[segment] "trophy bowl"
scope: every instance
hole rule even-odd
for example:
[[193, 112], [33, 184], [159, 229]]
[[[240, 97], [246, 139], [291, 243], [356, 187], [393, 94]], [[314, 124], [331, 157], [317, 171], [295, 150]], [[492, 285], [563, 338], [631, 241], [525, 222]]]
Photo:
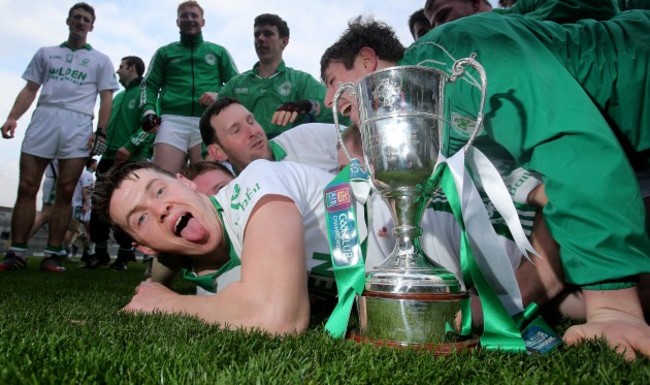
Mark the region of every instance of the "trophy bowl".
[[443, 352], [475, 346], [473, 342], [459, 336], [453, 329], [456, 317], [460, 313], [463, 301], [469, 301], [469, 294], [461, 290], [461, 285], [453, 274], [426, 256], [422, 250], [418, 239], [422, 232], [419, 223], [436, 187], [431, 180], [437, 163], [443, 126], [443, 95], [449, 76], [433, 68], [416, 66], [386, 68], [367, 75], [354, 84], [350, 83], [341, 84], [334, 98], [335, 116], [338, 100], [344, 92], [356, 99], [365, 165], [371, 186], [387, 204], [394, 222], [395, 248], [384, 262], [367, 273], [363, 293], [356, 298], [359, 315], [359, 332], [354, 338], [359, 341], [367, 341], [383, 345], [429, 347], [434, 351]]

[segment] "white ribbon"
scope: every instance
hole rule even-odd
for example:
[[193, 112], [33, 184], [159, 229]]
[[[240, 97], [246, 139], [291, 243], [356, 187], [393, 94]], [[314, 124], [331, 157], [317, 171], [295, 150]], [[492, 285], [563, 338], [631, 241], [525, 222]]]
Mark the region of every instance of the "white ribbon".
[[467, 165], [473, 172], [474, 178], [486, 193], [493, 205], [505, 220], [515, 243], [523, 256], [530, 260], [528, 253], [540, 257], [528, 240], [523, 230], [518, 214], [501, 176], [488, 158], [478, 149], [472, 146], [468, 146], [466, 153], [466, 159]]
[[[521, 295], [517, 283], [514, 270], [503, 246], [499, 241], [498, 236], [493, 228], [482, 200], [471, 178], [465, 168], [465, 151], [461, 150], [446, 160], [453, 177], [457, 189], [460, 195], [462, 215], [467, 234], [478, 265], [484, 275], [510, 315], [514, 315], [523, 311]], [[503, 186], [507, 199], [512, 203], [510, 196]]]

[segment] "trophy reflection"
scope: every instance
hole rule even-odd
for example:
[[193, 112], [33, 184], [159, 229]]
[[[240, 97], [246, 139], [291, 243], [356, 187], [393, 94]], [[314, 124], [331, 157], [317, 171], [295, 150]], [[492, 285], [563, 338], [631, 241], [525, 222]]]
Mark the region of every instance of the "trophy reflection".
[[428, 347], [440, 352], [475, 345], [475, 340], [461, 340], [457, 334], [449, 331], [461, 309], [462, 302], [469, 300], [469, 294], [461, 289], [461, 285], [453, 274], [427, 257], [420, 247], [419, 237], [422, 233], [419, 223], [436, 187], [431, 180], [437, 163], [443, 126], [442, 118], [445, 86], [451, 77], [435, 69], [417, 66], [387, 68], [364, 76], [355, 84], [349, 83], [341, 84], [334, 97], [333, 103], [336, 117], [339, 98], [345, 93], [357, 100], [364, 162], [372, 187], [388, 204], [394, 224], [395, 248], [385, 262], [366, 274], [364, 292], [357, 299], [359, 315], [359, 332], [356, 339], [391, 345], [414, 345]]

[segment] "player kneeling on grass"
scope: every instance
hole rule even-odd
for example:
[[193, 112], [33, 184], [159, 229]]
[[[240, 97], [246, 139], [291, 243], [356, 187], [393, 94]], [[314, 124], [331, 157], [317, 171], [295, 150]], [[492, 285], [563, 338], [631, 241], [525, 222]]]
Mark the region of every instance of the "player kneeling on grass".
[[125, 311], [159, 312], [194, 315], [207, 322], [220, 324], [230, 328], [255, 328], [278, 334], [305, 331], [309, 322], [308, 271], [322, 271], [323, 260], [320, 256], [329, 254], [322, 190], [332, 178], [330, 174], [317, 169], [291, 162], [273, 162], [259, 160], [252, 163], [235, 179], [213, 197], [196, 192], [196, 183], [183, 178], [178, 179], [151, 163], [132, 163], [113, 169], [97, 182], [93, 195], [93, 207], [112, 224], [127, 232], [136, 242], [140, 251], [149, 254], [160, 252], [189, 256], [195, 259], [219, 260], [224, 267], [234, 258], [241, 260], [237, 280], [224, 273], [227, 283], [217, 281], [218, 292], [212, 296], [196, 296], [180, 295], [157, 283], [145, 282], [139, 285]]

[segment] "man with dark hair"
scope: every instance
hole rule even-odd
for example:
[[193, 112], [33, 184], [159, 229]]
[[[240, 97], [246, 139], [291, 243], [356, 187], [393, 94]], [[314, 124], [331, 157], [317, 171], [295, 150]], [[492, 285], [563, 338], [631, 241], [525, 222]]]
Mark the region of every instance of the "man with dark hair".
[[[145, 68], [143, 60], [136, 56], [125, 56], [121, 61], [117, 72], [120, 84], [125, 88], [115, 96], [108, 125], [107, 148], [100, 161], [97, 168], [97, 174], [98, 178], [115, 164], [127, 161], [147, 160], [151, 157], [153, 140], [156, 135], [143, 131], [141, 122], [142, 110], [140, 103], [140, 88]], [[90, 222], [90, 239], [94, 247], [84, 267], [92, 269], [109, 264], [108, 242], [110, 230], [108, 225], [100, 220], [92, 210]], [[136, 261], [131, 238], [121, 231], [115, 231], [114, 236], [119, 246], [117, 258], [110, 266], [117, 271], [125, 271], [129, 261]]]
[[427, 0], [423, 10], [433, 29], [445, 23], [467, 16], [482, 12], [488, 12], [493, 10], [492, 5], [486, 0]]
[[[106, 131], [112, 100], [112, 93], [119, 88], [109, 58], [87, 44], [87, 36], [94, 28], [95, 14], [94, 9], [86, 3], [77, 3], [70, 8], [66, 21], [69, 31], [68, 39], [62, 45], [40, 48], [34, 56], [23, 76], [27, 83], [19, 93], [7, 118], [1, 129], [3, 138], [10, 139], [14, 137], [18, 119], [27, 111], [41, 88], [39, 99], [24, 138], [21, 151], [19, 186], [12, 218], [12, 244], [0, 266], [0, 272], [26, 268], [27, 246], [30, 230], [34, 222], [37, 192], [45, 169], [52, 159], [58, 159], [59, 165], [57, 178], [56, 197], [49, 223], [49, 229], [45, 256], [40, 265], [42, 270], [53, 272], [65, 272], [60, 260], [66, 255], [62, 242], [72, 214], [71, 200], [76, 184], [80, 177], [89, 156], [102, 154], [105, 145]], [[96, 132], [93, 136], [93, 116], [98, 94], [100, 99]]]
[[154, 147], [154, 162], [173, 173], [180, 172], [188, 159], [193, 163], [202, 160], [201, 141], [198, 128], [198, 120], [205, 108], [216, 99], [218, 94], [225, 83], [238, 74], [234, 61], [225, 47], [203, 40], [202, 29], [205, 24], [203, 8], [195, 1], [183, 1], [178, 5], [176, 23], [180, 31], [180, 41], [171, 43], [159, 48], [152, 58], [142, 86], [143, 126], [146, 132], [157, 128]]
[[[551, 289], [544, 287], [544, 294], [553, 297], [570, 285], [581, 286], [588, 322], [569, 328], [564, 337], [570, 345], [582, 339], [602, 337], [629, 359], [633, 359], [636, 351], [650, 356], [650, 329], [644, 319], [636, 283], [641, 275], [650, 272], [650, 260], [646, 254], [650, 248], [638, 184], [617, 139], [594, 102], [621, 100], [613, 87], [618, 87], [625, 92], [643, 95], [647, 53], [650, 12], [630, 11], [607, 21], [584, 20], [580, 23], [562, 25], [549, 22], [537, 22], [531, 18], [505, 16], [490, 12], [460, 19], [432, 31], [409, 48], [400, 63], [432, 66], [449, 75], [456, 60], [475, 54], [485, 69], [489, 83], [484, 124], [486, 133], [509, 152], [520, 166], [540, 172], [545, 182], [542, 202], [545, 224], [559, 247], [561, 268], [549, 270]], [[382, 58], [381, 47], [371, 48], [360, 43], [363, 47], [352, 57], [339, 60], [329, 55], [320, 62], [328, 87], [328, 101], [340, 81], [353, 81], [364, 74], [364, 67], [371, 72], [393, 64]], [[478, 87], [471, 82], [459, 82], [446, 104], [446, 113], [462, 116], [477, 116]], [[638, 152], [646, 151], [650, 142], [640, 127], [622, 120], [625, 125], [620, 137], [633, 144]], [[641, 121], [647, 114], [639, 103], [648, 98], [637, 95], [635, 104], [625, 95], [627, 113], [623, 116]], [[464, 142], [455, 129], [449, 129], [441, 139], [444, 156], [451, 156], [459, 147], [446, 144]], [[594, 70], [602, 68], [618, 73], [617, 82], [606, 81], [612, 73], [603, 74]], [[599, 58], [612, 58], [618, 66], [602, 66]], [[343, 100], [343, 107], [354, 111], [353, 100]], [[352, 29], [375, 29], [374, 25], [358, 25]], [[537, 279], [519, 281], [524, 286], [537, 283]], [[585, 68], [591, 69], [584, 74], [571, 72]], [[589, 94], [596, 84], [600, 93]], [[618, 113], [607, 117], [618, 122]], [[577, 50], [588, 50], [591, 55], [585, 55]], [[583, 45], [575, 46], [574, 41], [583, 41]], [[352, 62], [354, 66], [344, 67], [345, 62]]]
[[323, 106], [325, 90], [322, 84], [309, 74], [286, 66], [282, 57], [284, 50], [289, 43], [289, 28], [284, 20], [274, 14], [261, 14], [254, 19], [254, 46], [259, 60], [252, 69], [230, 80], [220, 92], [220, 97], [229, 97], [238, 99], [247, 108], [251, 111], [270, 139], [296, 125], [310, 121], [333, 122], [331, 111]]
[[284, 334], [305, 331], [309, 323], [310, 307], [308, 291], [308, 274], [323, 274], [321, 264], [330, 258], [322, 190], [331, 179], [330, 173], [292, 162], [272, 162], [257, 159], [213, 197], [196, 192], [197, 187], [192, 181], [175, 178], [155, 165], [138, 163], [115, 167], [96, 183], [92, 206], [106, 219], [132, 236], [141, 251], [150, 254], [154, 252], [188, 256], [198, 261], [209, 260], [217, 263], [216, 295], [207, 296], [178, 295], [159, 283], [147, 281], [140, 284], [125, 311], [156, 312], [193, 315], [209, 323], [216, 323], [226, 328], [256, 329], [276, 334]]
[[425, 15], [423, 9], [419, 9], [410, 16], [408, 21], [409, 29], [414, 40], [415, 41], [426, 34], [432, 27], [429, 21]]
[[333, 124], [315, 123], [308, 123], [297, 126], [269, 140], [261, 125], [247, 108], [236, 99], [228, 98], [222, 98], [207, 108], [200, 121], [200, 128], [203, 141], [210, 155], [215, 159], [223, 162], [228, 161], [237, 173], [241, 172], [248, 164], [257, 159], [276, 160], [289, 160], [309, 165], [334, 174], [337, 170], [336, 153], [337, 134]]

